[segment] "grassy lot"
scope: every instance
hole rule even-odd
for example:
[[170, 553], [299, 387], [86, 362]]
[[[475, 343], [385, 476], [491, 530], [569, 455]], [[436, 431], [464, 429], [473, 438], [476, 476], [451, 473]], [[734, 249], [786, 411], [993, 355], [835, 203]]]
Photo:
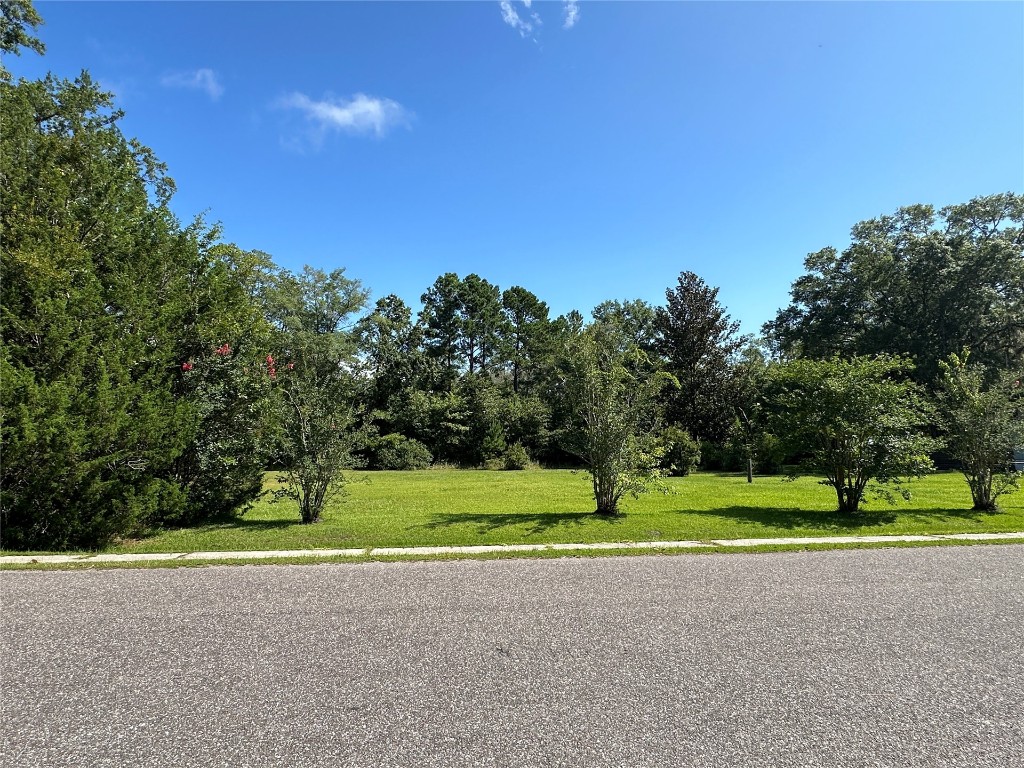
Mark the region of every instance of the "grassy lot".
[[[912, 485], [913, 500], [893, 506], [873, 500], [859, 518], [848, 518], [834, 513], [835, 492], [808, 477], [792, 482], [761, 476], [750, 486], [741, 475], [701, 474], [669, 481], [674, 495], [651, 494], [624, 502], [625, 515], [612, 520], [595, 517], [588, 475], [560, 470], [516, 472], [445, 470], [416, 472], [354, 472], [347, 497], [328, 508], [321, 523], [301, 526], [296, 503], [264, 500], [238, 520], [161, 533], [148, 538], [123, 543], [111, 551], [134, 552], [332, 548], [347, 547], [666, 540], [798, 536], [1024, 531], [1024, 493], [1003, 497], [1003, 509], [996, 513], [971, 512], [969, 491], [961, 475], [950, 473], [931, 476]], [[267, 474], [267, 488], [275, 487], [275, 475]]]

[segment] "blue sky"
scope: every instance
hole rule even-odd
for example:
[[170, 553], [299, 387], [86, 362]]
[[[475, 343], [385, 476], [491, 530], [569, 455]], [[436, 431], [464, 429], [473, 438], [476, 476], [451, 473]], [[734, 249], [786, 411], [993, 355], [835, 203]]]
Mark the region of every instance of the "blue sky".
[[585, 312], [604, 299], [643, 299], [659, 304], [681, 270], [692, 270], [720, 289], [720, 299], [750, 333], [783, 307], [806, 254], [828, 245], [845, 246], [852, 224], [914, 203], [951, 204], [993, 192], [1024, 191], [1024, 3], [793, 3], [583, 2], [184, 3], [38, 3], [48, 54], [6, 58], [14, 74], [35, 78], [48, 70], [69, 78], [85, 67], [111, 91], [127, 114], [123, 129], [153, 148], [179, 184], [174, 209], [186, 221], [202, 210], [223, 223], [226, 240], [270, 253], [283, 267], [344, 268], [379, 296], [395, 292], [418, 310], [420, 294], [443, 272], [476, 273], [504, 288], [518, 284], [535, 292], [557, 315], [574, 308]]

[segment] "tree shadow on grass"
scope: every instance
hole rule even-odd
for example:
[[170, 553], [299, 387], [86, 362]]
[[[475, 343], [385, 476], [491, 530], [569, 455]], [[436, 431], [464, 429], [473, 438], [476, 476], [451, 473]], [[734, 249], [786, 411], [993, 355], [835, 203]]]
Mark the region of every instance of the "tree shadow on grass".
[[224, 517], [197, 524], [189, 524], [185, 523], [149, 529], [137, 536], [118, 540], [123, 544], [137, 544], [170, 532], [187, 531], [196, 534], [201, 534], [232, 531], [257, 533], [261, 531], [273, 531], [301, 524], [301, 520], [249, 520], [239, 517]]
[[854, 515], [832, 511], [809, 510], [796, 508], [770, 508], [747, 506], [733, 506], [701, 511], [678, 509], [676, 513], [707, 517], [716, 517], [736, 523], [758, 524], [767, 528], [788, 529], [807, 529], [838, 532], [846, 532], [857, 529], [891, 525], [898, 522], [906, 524], [910, 527], [941, 527], [947, 523], [960, 528], [966, 523], [980, 523], [995, 513], [965, 509], [946, 508], [925, 510], [883, 506], [875, 504]]
[[593, 523], [621, 523], [625, 516], [605, 516], [590, 512], [542, 513], [458, 513], [436, 514], [431, 521], [418, 527], [429, 530], [436, 530], [463, 525], [476, 527], [476, 532], [481, 534], [493, 532], [507, 527], [525, 527], [528, 534], [539, 534], [555, 528], [575, 526], [580, 527]]
[[248, 520], [244, 518], [235, 518], [235, 519], [220, 521], [214, 524], [214, 527], [230, 529], [269, 530], [284, 528], [302, 524], [300, 518], [284, 520]]
[[264, 530], [275, 530], [301, 524], [301, 519], [275, 520], [255, 520], [242, 517], [225, 517], [211, 520], [198, 524], [183, 524], [176, 526], [168, 526], [161, 531], [156, 531], [157, 533], [175, 530], [191, 530], [199, 532], [216, 531], [241, 530], [257, 531]]

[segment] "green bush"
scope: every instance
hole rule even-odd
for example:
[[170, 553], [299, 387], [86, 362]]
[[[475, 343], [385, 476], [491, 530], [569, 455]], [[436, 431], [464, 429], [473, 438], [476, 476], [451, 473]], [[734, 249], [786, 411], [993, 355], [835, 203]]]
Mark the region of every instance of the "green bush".
[[415, 439], [408, 438], [400, 434], [392, 433], [376, 439], [371, 446], [371, 456], [369, 465], [371, 469], [394, 470], [415, 470], [428, 468], [433, 460], [431, 453], [424, 444]]
[[758, 473], [769, 475], [779, 474], [782, 470], [787, 455], [782, 441], [774, 435], [769, 433], [761, 433], [757, 438], [755, 445], [755, 466]]
[[699, 442], [693, 439], [689, 432], [674, 426], [663, 429], [659, 437], [662, 448], [662, 454], [661, 467], [673, 476], [687, 476], [701, 462], [701, 446]]
[[[731, 439], [720, 445], [704, 444], [704, 468], [730, 472], [745, 472], [747, 467], [747, 450], [740, 433], [734, 433]], [[760, 432], [752, 440], [754, 470], [757, 474], [771, 475], [780, 474], [787, 457], [785, 447], [780, 439], [771, 433]]]
[[503, 468], [506, 470], [524, 470], [529, 468], [532, 463], [529, 455], [522, 443], [517, 442], [508, 448], [503, 457]]

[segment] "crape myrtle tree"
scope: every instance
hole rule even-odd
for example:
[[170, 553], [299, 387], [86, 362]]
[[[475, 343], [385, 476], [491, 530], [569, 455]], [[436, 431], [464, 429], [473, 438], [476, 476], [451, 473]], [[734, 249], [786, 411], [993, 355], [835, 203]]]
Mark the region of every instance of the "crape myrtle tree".
[[895, 214], [859, 223], [852, 230], [852, 244], [841, 252], [830, 247], [806, 256], [806, 273], [792, 284], [792, 301], [763, 329], [778, 351], [789, 358], [886, 354], [910, 356], [915, 362], [915, 379], [931, 387], [939, 376], [939, 361], [970, 347], [974, 360], [986, 367], [1005, 370], [1022, 365], [1024, 353], [1024, 196], [1006, 192], [935, 210], [928, 204], [900, 208]]
[[857, 514], [869, 488], [879, 497], [894, 503], [894, 493], [910, 498], [904, 483], [909, 478], [921, 476], [933, 467], [929, 455], [940, 443], [924, 434], [930, 422], [929, 408], [921, 387], [903, 376], [912, 365], [904, 359], [880, 356], [875, 358], [857, 357], [845, 361], [837, 357], [824, 360], [795, 360], [772, 369], [774, 422], [778, 434], [786, 436], [793, 454], [805, 456], [803, 468], [826, 476], [822, 482], [836, 491], [839, 513]]
[[1012, 470], [1011, 454], [1015, 447], [1024, 446], [1024, 371], [1003, 371], [987, 377], [985, 367], [968, 363], [970, 355], [966, 351], [961, 355], [954, 354], [940, 364], [942, 375], [937, 395], [940, 426], [945, 438], [948, 452], [961, 463], [961, 469], [971, 490], [974, 510], [995, 511], [998, 497], [1019, 488], [1019, 473]]
[[263, 472], [279, 440], [274, 394], [263, 361], [274, 339], [267, 313], [267, 295], [275, 281], [277, 269], [268, 255], [259, 251], [245, 251], [231, 244], [208, 244], [217, 234], [214, 229], [199, 240], [204, 244], [187, 296], [187, 309], [179, 332], [181, 365], [174, 389], [175, 396], [191, 404], [194, 424], [192, 438], [171, 466], [170, 477], [187, 492], [188, 501], [170, 522], [185, 523], [242, 513], [262, 492]]
[[622, 350], [606, 324], [595, 323], [568, 340], [560, 364], [560, 392], [569, 414], [569, 422], [563, 436], [563, 447], [584, 462], [592, 481], [598, 514], [613, 515], [618, 513], [620, 499], [627, 494], [637, 496], [650, 488], [661, 476], [659, 461], [657, 395], [667, 380], [644, 362], [645, 357], [639, 349]]
[[344, 471], [356, 465], [358, 452], [367, 438], [362, 404], [366, 382], [358, 370], [357, 345], [351, 317], [362, 309], [368, 297], [358, 281], [345, 277], [342, 269], [328, 273], [306, 266], [300, 275], [283, 272], [278, 278], [271, 309], [277, 333], [277, 354], [268, 354], [265, 361], [268, 376], [276, 382], [281, 399], [285, 471], [289, 495], [298, 500], [302, 523], [317, 523], [328, 500], [344, 489]]

